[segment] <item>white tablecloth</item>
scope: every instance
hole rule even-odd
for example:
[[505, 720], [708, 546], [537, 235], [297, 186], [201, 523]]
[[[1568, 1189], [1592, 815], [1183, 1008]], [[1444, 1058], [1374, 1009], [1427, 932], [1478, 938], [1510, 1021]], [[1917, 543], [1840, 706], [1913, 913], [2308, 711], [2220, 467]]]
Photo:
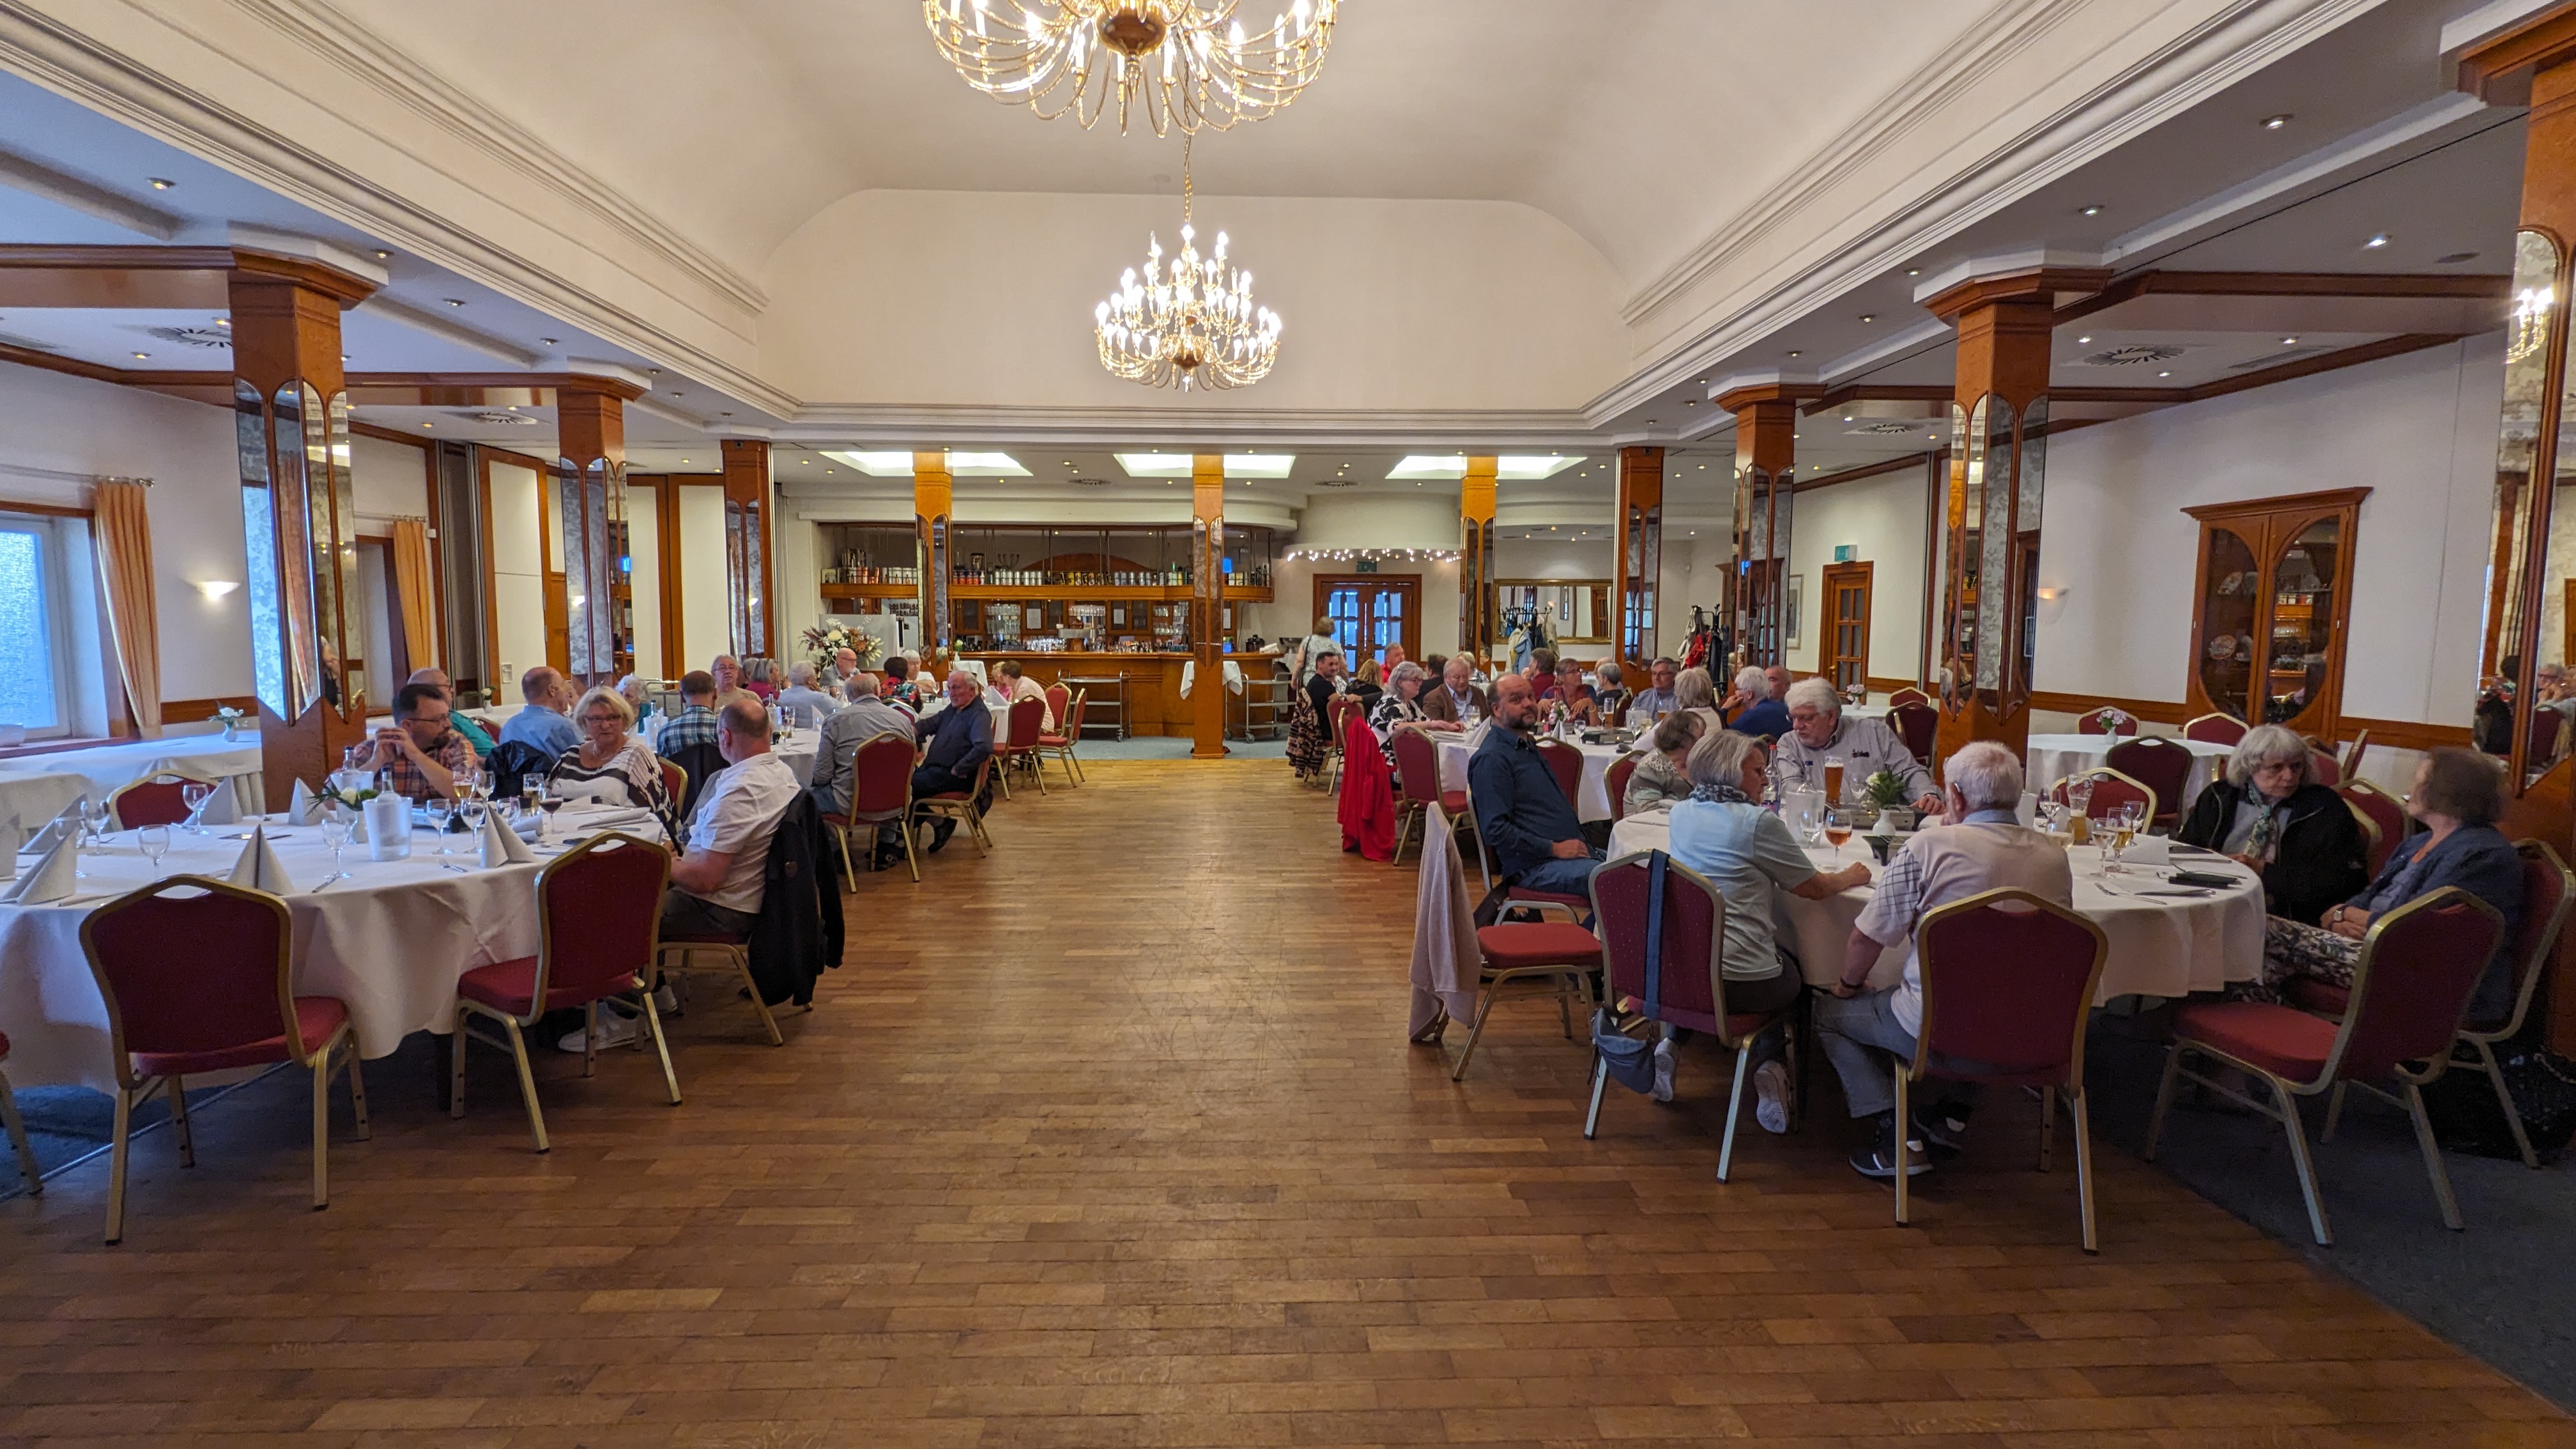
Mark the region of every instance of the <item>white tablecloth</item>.
[[[409, 860], [375, 864], [362, 845], [347, 848], [342, 861], [354, 877], [313, 894], [332, 869], [320, 829], [306, 826], [271, 834], [279, 857], [298, 890], [287, 897], [294, 932], [295, 988], [300, 994], [336, 996], [348, 1004], [362, 1056], [386, 1056], [413, 1030], [450, 1028], [458, 977], [474, 967], [533, 954], [538, 945], [534, 882], [543, 862], [481, 870], [465, 837], [452, 837], [464, 874], [441, 869], [432, 834], [417, 829]], [[112, 836], [107, 851], [83, 854], [75, 904], [0, 908], [0, 1032], [11, 1038], [10, 1079], [18, 1087], [72, 1084], [112, 1092], [115, 1082], [105, 1010], [79, 941], [80, 925], [99, 900], [148, 884], [156, 875], [130, 832]], [[229, 875], [243, 847], [231, 827], [200, 838], [178, 830], [157, 874]], [[554, 821], [559, 839], [577, 836], [587, 812], [568, 805]], [[629, 833], [659, 840], [660, 831], [647, 823], [621, 826]]]
[[[1230, 692], [1237, 695], [1244, 693], [1246, 682], [1240, 664], [1228, 658], [1222, 665], [1224, 686]], [[1195, 659], [1184, 660], [1179, 695], [1185, 699], [1190, 696], [1194, 683]]]
[[[2063, 734], [2034, 734], [2029, 736], [2026, 762], [2028, 789], [2043, 796], [2056, 782], [2085, 769], [2106, 767], [2109, 748], [2121, 740], [2109, 735]], [[2186, 814], [2199, 793], [2217, 776], [2233, 746], [2177, 738], [2173, 742], [2187, 749], [2194, 756], [2177, 809]]]
[[[2161, 884], [2154, 873], [2134, 868], [2124, 875], [2104, 876], [2096, 847], [2072, 847], [2074, 908], [2105, 930], [2109, 946], [2098, 1000], [2136, 994], [2173, 998], [2257, 977], [2261, 969], [2265, 914], [2259, 877], [2215, 854], [2176, 856], [2191, 869], [2237, 877], [2235, 888], [2204, 897], [2149, 896], [2126, 893]], [[1816, 902], [1778, 892], [1794, 949], [1811, 984], [1830, 985], [1840, 974], [1850, 930], [1871, 893], [1858, 888]], [[1611, 830], [1609, 856], [1669, 847], [1669, 810], [1656, 810], [1625, 818]], [[1856, 837], [1837, 856], [1821, 844], [1807, 852], [1821, 870], [1858, 861], [1870, 862], [1874, 878], [1879, 868], [1865, 843]], [[1893, 952], [1883, 955], [1869, 982], [1874, 989], [1895, 984], [1900, 964]]]
[[[991, 717], [993, 738], [996, 745], [1007, 744], [1009, 706], [1005, 703], [995, 703], [988, 699], [985, 703]], [[946, 696], [938, 693], [926, 701], [919, 715], [920, 720], [929, 720], [948, 708]]]
[[[1611, 819], [1612, 813], [1606, 786], [1606, 768], [1626, 751], [1616, 746], [1580, 744], [1576, 746], [1583, 753], [1583, 772], [1576, 799], [1578, 819], [1586, 822]], [[1476, 747], [1469, 739], [1445, 733], [1437, 737], [1441, 789], [1461, 792], [1468, 789], [1468, 763]]]

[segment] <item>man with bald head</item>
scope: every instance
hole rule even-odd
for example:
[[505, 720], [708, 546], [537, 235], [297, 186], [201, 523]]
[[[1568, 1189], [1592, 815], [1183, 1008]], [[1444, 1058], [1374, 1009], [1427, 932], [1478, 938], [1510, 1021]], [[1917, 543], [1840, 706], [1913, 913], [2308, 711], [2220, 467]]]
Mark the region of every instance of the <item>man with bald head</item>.
[[580, 745], [580, 734], [566, 713], [576, 695], [563, 673], [541, 664], [526, 671], [520, 680], [524, 707], [504, 724], [498, 741], [503, 744], [524, 743], [540, 751], [549, 762]]
[[451, 677], [445, 670], [433, 666], [413, 671], [406, 683], [430, 685], [438, 689], [451, 708], [450, 726], [467, 740], [474, 750], [478, 761], [488, 757], [495, 747], [495, 741], [479, 722], [455, 707], [455, 692]]
[[[960, 668], [947, 677], [945, 708], [922, 718], [914, 727], [916, 741], [926, 741], [926, 747], [913, 776], [911, 793], [916, 801], [933, 795], [974, 789], [979, 771], [993, 751], [992, 720], [974, 677]], [[930, 850], [936, 852], [949, 840], [957, 823], [952, 816], [938, 820]]]

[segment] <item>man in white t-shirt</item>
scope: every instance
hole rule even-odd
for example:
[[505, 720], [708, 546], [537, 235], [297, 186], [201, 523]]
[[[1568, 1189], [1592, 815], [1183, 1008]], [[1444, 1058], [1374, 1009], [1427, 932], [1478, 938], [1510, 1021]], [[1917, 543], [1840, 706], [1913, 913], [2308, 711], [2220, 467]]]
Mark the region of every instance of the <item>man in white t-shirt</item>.
[[[1877, 1119], [1871, 1141], [1851, 1161], [1864, 1176], [1893, 1180], [1896, 1157], [1892, 1061], [1912, 1062], [1922, 1021], [1921, 971], [1912, 949], [1915, 926], [1932, 909], [1996, 888], [2020, 888], [2054, 904], [2071, 907], [2071, 872], [2065, 851], [2015, 817], [2025, 782], [2020, 761], [2001, 744], [1983, 740], [1965, 746], [1944, 764], [1946, 814], [1941, 826], [1921, 831], [1890, 859], [1849, 938], [1844, 969], [1830, 993], [1813, 1002], [1818, 1043], [1840, 1076], [1852, 1117]], [[1974, 1084], [1943, 1084], [1937, 1097], [1916, 1102], [1908, 1137], [1909, 1176], [1929, 1169], [1925, 1149], [1954, 1156], [1975, 1100]], [[1902, 976], [1896, 985], [1872, 992], [1866, 982], [1885, 951], [1900, 952]]]
[[777, 826], [801, 787], [791, 768], [770, 750], [770, 719], [758, 699], [745, 696], [728, 703], [719, 713], [717, 745], [728, 766], [708, 780], [699, 798], [682, 853], [672, 866], [661, 918], [662, 936], [749, 936], [761, 904], [768, 851]]

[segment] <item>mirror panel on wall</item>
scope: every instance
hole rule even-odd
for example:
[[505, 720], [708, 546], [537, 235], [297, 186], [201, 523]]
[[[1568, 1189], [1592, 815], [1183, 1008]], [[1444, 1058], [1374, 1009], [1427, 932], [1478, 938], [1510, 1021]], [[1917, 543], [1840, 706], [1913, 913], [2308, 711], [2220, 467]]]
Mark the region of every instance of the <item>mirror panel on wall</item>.
[[2007, 612], [2011, 591], [2005, 583], [2014, 565], [2015, 536], [2012, 513], [2014, 411], [2002, 398], [1990, 395], [1979, 403], [1986, 427], [1977, 487], [1978, 586], [1974, 630], [1975, 686], [1992, 696], [2004, 688], [2004, 663], [2011, 632]]
[[287, 682], [283, 620], [284, 581], [280, 569], [275, 491], [270, 459], [269, 426], [263, 399], [250, 382], [235, 381], [235, 421], [246, 557], [245, 595], [247, 599], [255, 695], [270, 714], [289, 721], [297, 717]]
[[1955, 715], [1964, 710], [1975, 682], [1978, 573], [1982, 559], [1982, 501], [1990, 398], [1980, 398], [1972, 410], [1953, 405], [1952, 465], [1947, 514], [1942, 642], [1938, 681], [1944, 709]]
[[[2478, 691], [2471, 723], [2474, 746], [2492, 755], [2523, 760], [2517, 779], [2528, 782], [2564, 749], [2565, 715], [2553, 710], [2537, 720], [2531, 707], [2539, 661], [2526, 655], [2547, 636], [2531, 616], [2535, 591], [2543, 609], [2564, 618], [2564, 598], [2553, 611], [2546, 579], [2536, 592], [2530, 575], [2535, 529], [2548, 525], [2554, 534], [2568, 525], [2552, 506], [2555, 489], [2541, 490], [2535, 484], [2541, 450], [2551, 448], [2550, 371], [2563, 346], [2562, 262], [2556, 244], [2542, 232], [2525, 230], [2517, 234], [2500, 415]], [[2545, 571], [2562, 579], [2569, 557], [2553, 537], [2547, 541]], [[2553, 449], [2553, 474], [2564, 479], [2568, 452], [2562, 443]], [[2566, 658], [2563, 640], [2553, 658]]]

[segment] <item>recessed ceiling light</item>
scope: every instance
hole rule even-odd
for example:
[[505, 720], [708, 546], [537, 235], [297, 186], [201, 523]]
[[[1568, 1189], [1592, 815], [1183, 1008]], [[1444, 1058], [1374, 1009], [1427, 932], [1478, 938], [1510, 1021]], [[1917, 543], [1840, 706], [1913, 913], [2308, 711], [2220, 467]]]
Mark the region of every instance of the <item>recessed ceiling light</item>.
[[540, 345], [549, 347], [558, 345], [558, 339], [551, 337], [539, 338]]
[[2281, 344], [2285, 346], [2294, 346], [2298, 344], [2299, 340], [2296, 336], [2286, 336], [2281, 339]]
[[1855, 421], [1854, 415], [1844, 415], [1840, 421], [1848, 423]]
[[804, 459], [800, 461], [800, 466], [811, 466], [811, 459]]
[[683, 396], [683, 391], [674, 388], [671, 393], [672, 396], [677, 397]]
[[2278, 130], [2287, 125], [2294, 117], [2289, 113], [2281, 113], [2264, 118], [2260, 123], [2263, 129], [2270, 130]]
[[2094, 339], [2089, 335], [2082, 335], [2077, 340], [2080, 345], [2089, 345]]
[[683, 464], [688, 464], [691, 460], [685, 457], [684, 457], [679, 460]]
[[148, 352], [140, 351], [135, 351], [130, 354], [135, 360], [147, 360], [150, 355]]
[[1864, 324], [1874, 323], [1876, 319], [1875, 314], [1860, 314], [1859, 321]]
[[2100, 204], [2090, 204], [2079, 209], [2079, 215], [2086, 217], [2098, 216], [2105, 208]]
[[228, 318], [216, 318], [213, 325], [219, 328], [229, 329], [232, 325]]
[[1696, 399], [1683, 399], [1683, 406], [1694, 406], [1698, 405]]
[[147, 178], [153, 190], [164, 191], [174, 189], [177, 183], [171, 179], [158, 177]]
[[1791, 358], [1797, 358], [1803, 355], [1800, 350], [1791, 349], [1785, 355]]
[[433, 428], [433, 424], [426, 422], [419, 424], [423, 430], [430, 430]]
[[2172, 374], [2168, 371], [2161, 371], [2157, 374], [2159, 378], [2170, 378]]
[[2391, 238], [2387, 233], [2373, 235], [2364, 244], [2365, 249], [2377, 249], [2382, 248], [2389, 244]]
[[1915, 277], [1921, 274], [1921, 268], [1907, 268], [1904, 274], [1908, 277]]
[[447, 305], [453, 308], [463, 308], [466, 304], [465, 299], [452, 298], [443, 299]]

